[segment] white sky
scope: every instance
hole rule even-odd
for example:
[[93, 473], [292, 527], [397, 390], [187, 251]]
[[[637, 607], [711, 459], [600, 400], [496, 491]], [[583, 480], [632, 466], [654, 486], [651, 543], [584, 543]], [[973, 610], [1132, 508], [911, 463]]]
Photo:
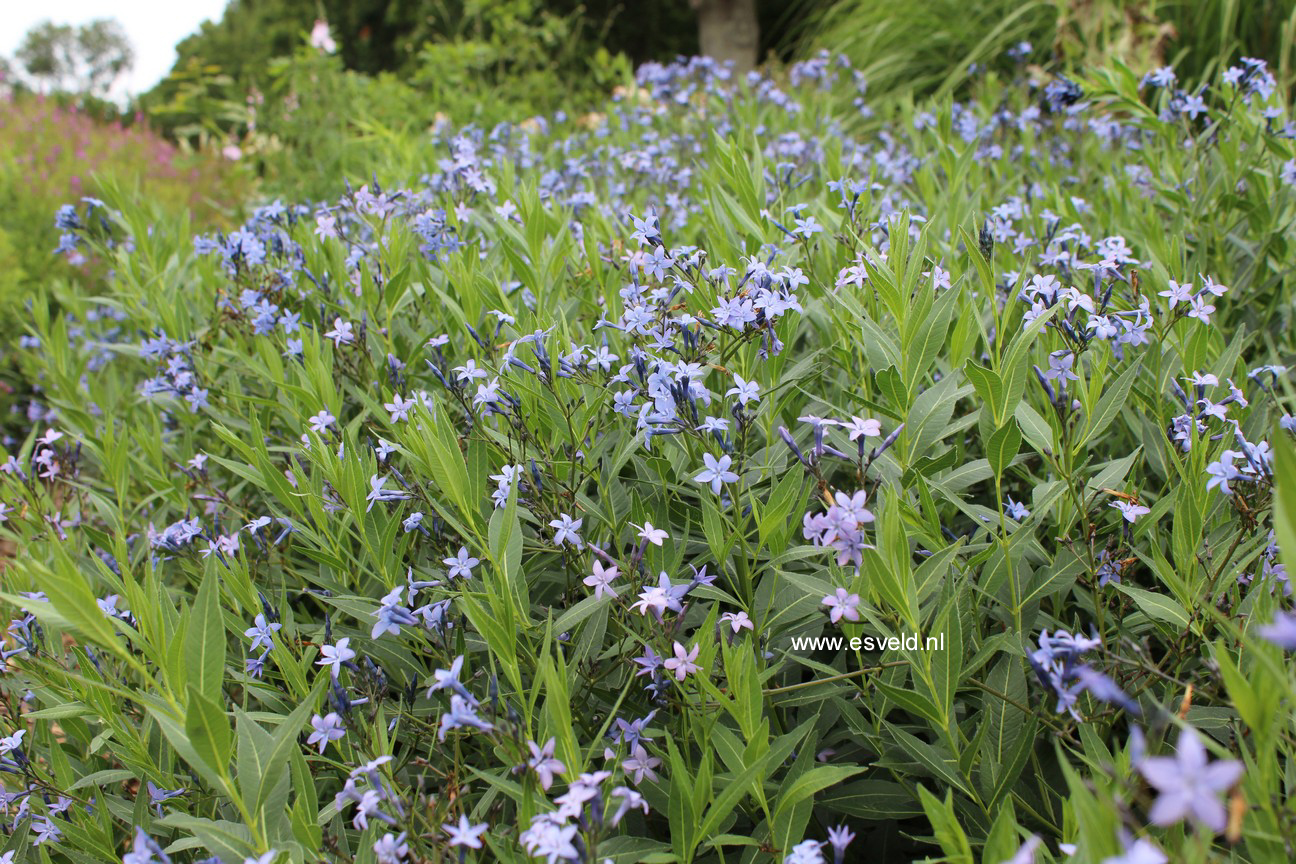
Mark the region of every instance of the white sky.
[[175, 59], [174, 45], [196, 30], [205, 19], [219, 20], [227, 0], [0, 0], [0, 54], [11, 59], [28, 28], [42, 21], [51, 20], [57, 24], [81, 24], [97, 18], [114, 18], [123, 26], [135, 52], [133, 71], [120, 80], [114, 90], [115, 95], [140, 93], [167, 75]]

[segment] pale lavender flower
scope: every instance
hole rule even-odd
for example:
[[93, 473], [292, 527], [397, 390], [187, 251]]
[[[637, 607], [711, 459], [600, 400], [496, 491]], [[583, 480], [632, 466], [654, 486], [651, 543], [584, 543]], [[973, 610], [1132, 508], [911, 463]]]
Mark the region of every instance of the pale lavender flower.
[[795, 846], [784, 859], [784, 864], [825, 864], [822, 852], [822, 844], [813, 840], [805, 840]]
[[254, 534], [263, 528], [269, 525], [274, 520], [269, 516], [262, 516], [254, 519], [244, 526], [244, 530], [248, 531]]
[[336, 226], [336, 217], [327, 213], [319, 213], [316, 217], [316, 227], [314, 232], [321, 241], [327, 238], [336, 238], [338, 234]]
[[1118, 560], [1114, 559], [1106, 549], [1100, 549], [1098, 555], [1096, 574], [1099, 578], [1098, 584], [1101, 588], [1110, 582], [1121, 583], [1122, 564]]
[[480, 563], [479, 559], [470, 556], [466, 547], [461, 546], [456, 557], [445, 558], [442, 563], [448, 566], [447, 576], [451, 579], [459, 578], [466, 579], [472, 577], [472, 569]]
[[336, 712], [332, 712], [322, 717], [318, 714], [314, 715], [310, 721], [313, 730], [307, 738], [307, 745], [319, 744], [319, 753], [323, 753], [328, 743], [342, 738], [346, 734], [340, 717]]
[[353, 325], [340, 318], [335, 318], [333, 329], [327, 331], [323, 336], [334, 341], [335, 347], [339, 347], [344, 344], [350, 344], [354, 342], [355, 338], [353, 330]]
[[253, 640], [248, 652], [253, 652], [264, 645], [268, 650], [274, 648], [273, 634], [282, 628], [280, 622], [268, 623], [265, 614], [256, 614], [254, 621], [254, 625], [245, 631], [245, 635]]
[[[184, 787], [172, 790], [159, 789], [152, 781], [148, 781], [146, 786], [150, 800], [150, 804], [158, 818], [162, 818], [163, 814], [162, 803], [183, 796], [187, 791]], [[0, 859], [0, 864], [4, 861]]]
[[1074, 371], [1075, 354], [1068, 350], [1059, 350], [1051, 353], [1048, 358], [1049, 368], [1047, 372], [1042, 373], [1044, 379], [1049, 380], [1059, 379], [1064, 382], [1079, 380], [1079, 376]]
[[730, 470], [732, 459], [728, 454], [723, 455], [718, 459], [708, 453], [703, 454], [705, 469], [694, 477], [695, 481], [704, 484], [709, 484], [713, 493], [719, 495], [723, 484], [735, 482], [739, 479], [738, 475]]
[[1081, 719], [1076, 706], [1079, 694], [1087, 690], [1097, 699], [1120, 705], [1132, 713], [1138, 714], [1138, 706], [1110, 679], [1080, 663], [1081, 655], [1100, 646], [1100, 641], [1058, 630], [1051, 635], [1045, 629], [1039, 636], [1039, 648], [1028, 656], [1028, 661], [1042, 684], [1051, 690], [1057, 698], [1056, 710], [1059, 714], [1067, 710], [1077, 721]]
[[641, 526], [635, 523], [631, 523], [632, 526], [640, 529], [639, 537], [659, 547], [663, 546], [663, 540], [670, 536], [664, 529], [655, 529], [651, 522], [646, 522]]
[[399, 586], [384, 597], [378, 610], [372, 614], [377, 618], [371, 633], [371, 638], [376, 639], [385, 633], [399, 635], [401, 626], [410, 626], [418, 624], [418, 620], [410, 610], [402, 604], [401, 600], [404, 589]]
[[30, 824], [30, 829], [35, 835], [32, 841], [33, 845], [38, 846], [48, 843], [58, 843], [62, 838], [62, 832], [56, 823], [46, 816], [38, 818], [33, 818]]
[[735, 386], [726, 392], [725, 396], [733, 396], [739, 401], [741, 405], [745, 406], [751, 401], [760, 401], [759, 386], [755, 381], [746, 380], [737, 374], [733, 374]]
[[646, 777], [653, 782], [658, 778], [655, 769], [661, 765], [661, 760], [654, 756], [650, 755], [642, 745], [636, 744], [632, 750], [630, 757], [622, 761], [621, 768], [637, 787]]
[[842, 864], [846, 850], [857, 836], [844, 825], [828, 828], [828, 842], [834, 850], [834, 864]]
[[616, 590], [611, 587], [611, 582], [620, 575], [618, 568], [615, 564], [604, 566], [601, 561], [595, 560], [592, 566], [594, 572], [583, 580], [583, 584], [593, 588], [595, 597], [609, 596], [615, 598], [619, 596]]
[[688, 590], [687, 586], [673, 586], [668, 576], [664, 571], [659, 573], [659, 585], [646, 587], [638, 596], [639, 600], [632, 606], [646, 616], [650, 610], [660, 622], [663, 613], [668, 609], [677, 612], [682, 612], [682, 605], [681, 600], [684, 593]]
[[11, 735], [0, 738], [0, 756], [17, 751], [20, 751], [23, 739], [26, 733], [26, 729], [19, 729]]
[[557, 740], [551, 736], [543, 746], [539, 746], [533, 741], [528, 741], [527, 746], [531, 753], [526, 766], [535, 772], [542, 788], [546, 791], [550, 788], [557, 774], [564, 774], [567, 769], [564, 763], [553, 756]]
[[1174, 308], [1178, 303], [1187, 303], [1191, 302], [1193, 294], [1193, 285], [1191, 282], [1185, 283], [1180, 283], [1174, 280], [1168, 280], [1169, 289], [1165, 291], [1159, 292], [1158, 296], [1167, 298], [1168, 304], [1170, 308]]
[[828, 595], [823, 598], [823, 605], [828, 606], [831, 622], [837, 624], [844, 618], [849, 621], [856, 622], [860, 621], [860, 614], [858, 609], [861, 599], [859, 595], [838, 587], [834, 595]]
[[369, 826], [369, 819], [374, 818], [387, 822], [391, 821], [391, 817], [381, 811], [380, 806], [382, 802], [382, 797], [379, 792], [373, 789], [367, 789], [356, 802], [356, 811], [353, 817], [353, 826], [359, 830], [367, 830]]
[[646, 800], [635, 790], [625, 786], [620, 786], [612, 790], [612, 797], [621, 799], [617, 809], [611, 818], [610, 823], [613, 827], [617, 826], [628, 812], [633, 809], [641, 809], [645, 816], [649, 811], [649, 806]]
[[1125, 520], [1132, 524], [1136, 522], [1139, 517], [1150, 513], [1150, 508], [1137, 503], [1120, 500], [1111, 503], [1109, 506], [1120, 510], [1122, 515]]
[[1128, 846], [1121, 855], [1104, 858], [1101, 864], [1167, 864], [1168, 858], [1155, 844], [1145, 838], [1140, 838]]
[[807, 238], [824, 230], [823, 226], [819, 225], [813, 216], [808, 216], [804, 219], [794, 218], [795, 227], [791, 233]]
[[444, 742], [446, 733], [449, 729], [470, 727], [484, 730], [488, 730], [492, 728], [490, 723], [477, 716], [474, 706], [458, 694], [451, 694], [451, 705], [449, 710], [442, 713], [438, 736], [440, 741]]
[[1032, 299], [1038, 297], [1043, 298], [1046, 303], [1052, 304], [1062, 289], [1061, 285], [1055, 276], [1036, 274], [1031, 279], [1024, 290], [1025, 294]]
[[464, 382], [470, 382], [475, 379], [488, 377], [488, 371], [478, 367], [473, 359], [468, 359], [464, 364], [453, 369], [456, 374], [457, 380]]
[[383, 837], [373, 843], [373, 850], [377, 864], [399, 864], [407, 859], [409, 852], [409, 848], [406, 842], [406, 834], [404, 832], [395, 836], [390, 833], [385, 833]]
[[1207, 111], [1207, 106], [1204, 100], [1200, 94], [1191, 94], [1183, 100], [1180, 109], [1182, 113], [1189, 115], [1192, 119], [1196, 119], [1197, 116]]
[[1146, 84], [1161, 88], [1169, 88], [1173, 86], [1176, 81], [1176, 74], [1174, 70], [1171, 66], [1162, 66], [1157, 68], [1145, 75], [1141, 83]]
[[399, 393], [395, 393], [391, 402], [384, 404], [384, 408], [390, 412], [390, 423], [394, 424], [401, 421], [407, 421], [409, 418], [409, 412], [415, 407], [417, 403], [415, 399], [403, 399]]
[[648, 213], [642, 219], [631, 214], [630, 218], [634, 229], [631, 238], [641, 247], [645, 244], [656, 245], [661, 242], [658, 217], [652, 213]]
[[865, 542], [864, 525], [874, 521], [874, 516], [865, 506], [867, 498], [864, 489], [851, 494], [840, 492], [835, 493], [832, 505], [823, 513], [805, 513], [803, 519], [803, 536], [817, 545], [834, 548], [838, 552], [837, 561], [841, 566], [851, 562], [857, 567], [862, 563], [862, 551], [873, 547]]
[[1195, 318], [1205, 324], [1209, 324], [1211, 314], [1215, 313], [1216, 307], [1212, 304], [1208, 303], [1203, 293], [1192, 298], [1189, 302], [1189, 310], [1187, 313], [1188, 317]]
[[1235, 760], [1222, 760], [1211, 763], [1206, 749], [1195, 730], [1186, 726], [1180, 733], [1174, 757], [1155, 757], [1143, 759], [1137, 766], [1138, 771], [1159, 794], [1149, 813], [1150, 822], [1165, 828], [1182, 821], [1190, 820], [1217, 833], [1223, 832], [1227, 823], [1227, 812], [1219, 797], [1242, 778], [1243, 764]]
[[1020, 522], [1030, 517], [1031, 511], [1021, 502], [1016, 501], [1009, 495], [1004, 503], [1004, 511], [1006, 516]]
[[317, 414], [309, 418], [308, 421], [311, 428], [317, 435], [323, 436], [327, 430], [336, 420], [335, 416], [333, 415], [325, 408], [320, 410]]
[[560, 860], [574, 861], [580, 859], [580, 853], [572, 842], [576, 837], [580, 827], [573, 824], [561, 824], [553, 813], [542, 813], [533, 816], [530, 826], [519, 836], [519, 840], [526, 851], [534, 858], [546, 858], [549, 864], [556, 864]]
[[635, 672], [635, 676], [651, 675], [655, 676], [656, 671], [662, 667], [662, 659], [650, 646], [646, 646], [644, 650], [644, 654], [639, 657], [633, 658], [632, 662], [642, 668]]
[[499, 402], [501, 397], [499, 392], [500, 382], [498, 378], [495, 378], [485, 384], [479, 384], [476, 392], [473, 398], [473, 403], [474, 407], [479, 407], [485, 405], [489, 406]]
[[1229, 484], [1241, 476], [1241, 472], [1235, 467], [1234, 460], [1245, 455], [1241, 452], [1226, 450], [1221, 453], [1219, 460], [1208, 464], [1206, 470], [1209, 477], [1206, 486], [1207, 490], [1217, 487], [1226, 495], [1232, 495], [1233, 491]]
[[332, 646], [325, 644], [320, 647], [321, 659], [316, 661], [316, 665], [332, 667], [332, 677], [338, 678], [342, 665], [356, 658], [356, 652], [349, 648], [349, 637], [344, 637], [337, 640], [336, 644]]
[[[155, 858], [167, 864], [170, 860], [159, 844], [148, 835], [141, 826], [136, 826], [132, 847], [132, 851], [125, 854], [122, 859], [122, 864], [154, 864]], [[10, 856], [10, 861], [6, 861], [0, 856], [0, 864], [12, 864], [12, 853], [5, 853]]]
[[483, 845], [480, 836], [487, 831], [489, 826], [486, 822], [473, 826], [466, 815], [461, 814], [457, 825], [447, 824], [441, 826], [448, 836], [447, 845], [454, 847], [458, 846], [473, 849], [481, 849]]
[[881, 425], [878, 420], [870, 418], [861, 418], [854, 415], [849, 423], [843, 425], [848, 430], [849, 440], [855, 441], [862, 437], [881, 437]]
[[737, 634], [743, 629], [754, 631], [754, 625], [748, 614], [744, 611], [740, 611], [736, 613], [730, 612], [723, 613], [720, 617], [721, 622], [729, 625], [733, 633]]
[[406, 500], [411, 497], [409, 493], [402, 490], [391, 490], [384, 488], [388, 478], [375, 474], [369, 480], [371, 489], [366, 498], [369, 503], [366, 508], [366, 512], [370, 511], [375, 503], [390, 501]]
[[555, 529], [554, 544], [561, 547], [564, 543], [568, 543], [579, 549], [583, 544], [578, 532], [584, 519], [574, 519], [566, 513], [560, 513], [560, 518], [549, 521], [549, 525]]
[[1279, 611], [1271, 624], [1261, 627], [1258, 632], [1262, 637], [1285, 650], [1296, 651], [1296, 614], [1286, 613]]
[[474, 701], [472, 696], [464, 687], [459, 680], [464, 660], [463, 655], [459, 655], [452, 663], [449, 670], [437, 668], [433, 674], [434, 682], [427, 691], [427, 695], [430, 699], [433, 692], [447, 689], [457, 693], [469, 702]]
[[1212, 277], [1202, 275], [1203, 285], [1203, 291], [1217, 297], [1222, 296], [1229, 291], [1229, 287], [1215, 281]]
[[674, 656], [665, 660], [663, 666], [668, 672], [673, 672], [677, 681], [683, 681], [688, 675], [700, 670], [700, 666], [693, 662], [698, 658], [700, 645], [695, 643], [691, 650], [686, 650], [682, 644], [677, 641], [673, 644]]

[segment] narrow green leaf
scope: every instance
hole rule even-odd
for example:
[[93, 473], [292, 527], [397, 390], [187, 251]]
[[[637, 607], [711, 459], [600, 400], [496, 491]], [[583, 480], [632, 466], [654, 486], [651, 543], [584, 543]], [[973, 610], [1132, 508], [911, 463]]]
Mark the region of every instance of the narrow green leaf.
[[1010, 419], [1007, 424], [997, 430], [986, 444], [986, 457], [996, 477], [1002, 477], [1005, 470], [1018, 453], [1022, 442], [1022, 435], [1015, 419]]
[[1004, 419], [1000, 413], [1002, 409], [1004, 387], [999, 375], [992, 370], [978, 365], [970, 359], [964, 366], [965, 374], [969, 381], [973, 385], [982, 404], [990, 407], [996, 426], [1001, 425]]
[[214, 570], [209, 569], [203, 579], [193, 605], [188, 627], [185, 634], [185, 652], [188, 684], [194, 686], [204, 699], [213, 704], [220, 703], [227, 646], [223, 615], [220, 603], [219, 579]]
[[190, 682], [187, 688], [187, 701], [184, 728], [190, 744], [196, 753], [211, 766], [219, 771], [229, 764], [232, 754], [232, 732], [229, 718], [219, 705], [208, 698]]

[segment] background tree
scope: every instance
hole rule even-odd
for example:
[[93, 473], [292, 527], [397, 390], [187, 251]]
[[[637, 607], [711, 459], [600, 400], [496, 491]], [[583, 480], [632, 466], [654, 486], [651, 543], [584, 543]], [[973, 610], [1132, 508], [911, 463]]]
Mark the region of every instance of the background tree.
[[70, 92], [101, 97], [107, 94], [114, 82], [132, 67], [134, 56], [133, 49], [121, 25], [113, 19], [96, 19], [78, 27], [46, 21], [33, 26], [25, 35], [15, 55], [26, 74], [45, 90], [53, 92]]
[[66, 83], [71, 76], [74, 65], [72, 51], [75, 44], [75, 29], [70, 25], [44, 21], [35, 25], [26, 33], [14, 55], [28, 76], [52, 91], [67, 90]]
[[84, 91], [97, 95], [104, 95], [119, 77], [130, 71], [134, 61], [134, 51], [126, 34], [119, 22], [114, 19], [97, 19], [82, 25], [76, 32], [76, 56]]

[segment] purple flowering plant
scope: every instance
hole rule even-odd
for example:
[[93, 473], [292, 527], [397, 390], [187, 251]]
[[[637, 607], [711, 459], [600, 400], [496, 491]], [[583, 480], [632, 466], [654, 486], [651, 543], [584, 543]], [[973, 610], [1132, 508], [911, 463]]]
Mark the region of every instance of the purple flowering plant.
[[16, 546], [0, 591], [10, 621], [0, 652], [0, 813], [13, 861], [721, 861], [845, 862], [876, 848], [889, 861], [1286, 860], [1296, 637], [1287, 569], [1296, 548], [1291, 289], [1276, 250], [1296, 239], [1287, 109], [1252, 64], [1191, 95], [1114, 68], [1083, 83], [987, 79], [967, 101], [925, 104], [857, 132], [862, 79], [828, 55], [745, 77], [703, 58], [646, 66], [593, 117], [552, 116], [488, 129], [441, 125], [422, 141], [420, 175], [345, 184], [331, 202], [265, 203], [237, 231], [193, 237], [123, 196], [59, 216], [67, 241], [115, 263], [93, 296], [51, 290], [37, 300], [20, 358], [34, 386], [0, 464], [0, 535]]

